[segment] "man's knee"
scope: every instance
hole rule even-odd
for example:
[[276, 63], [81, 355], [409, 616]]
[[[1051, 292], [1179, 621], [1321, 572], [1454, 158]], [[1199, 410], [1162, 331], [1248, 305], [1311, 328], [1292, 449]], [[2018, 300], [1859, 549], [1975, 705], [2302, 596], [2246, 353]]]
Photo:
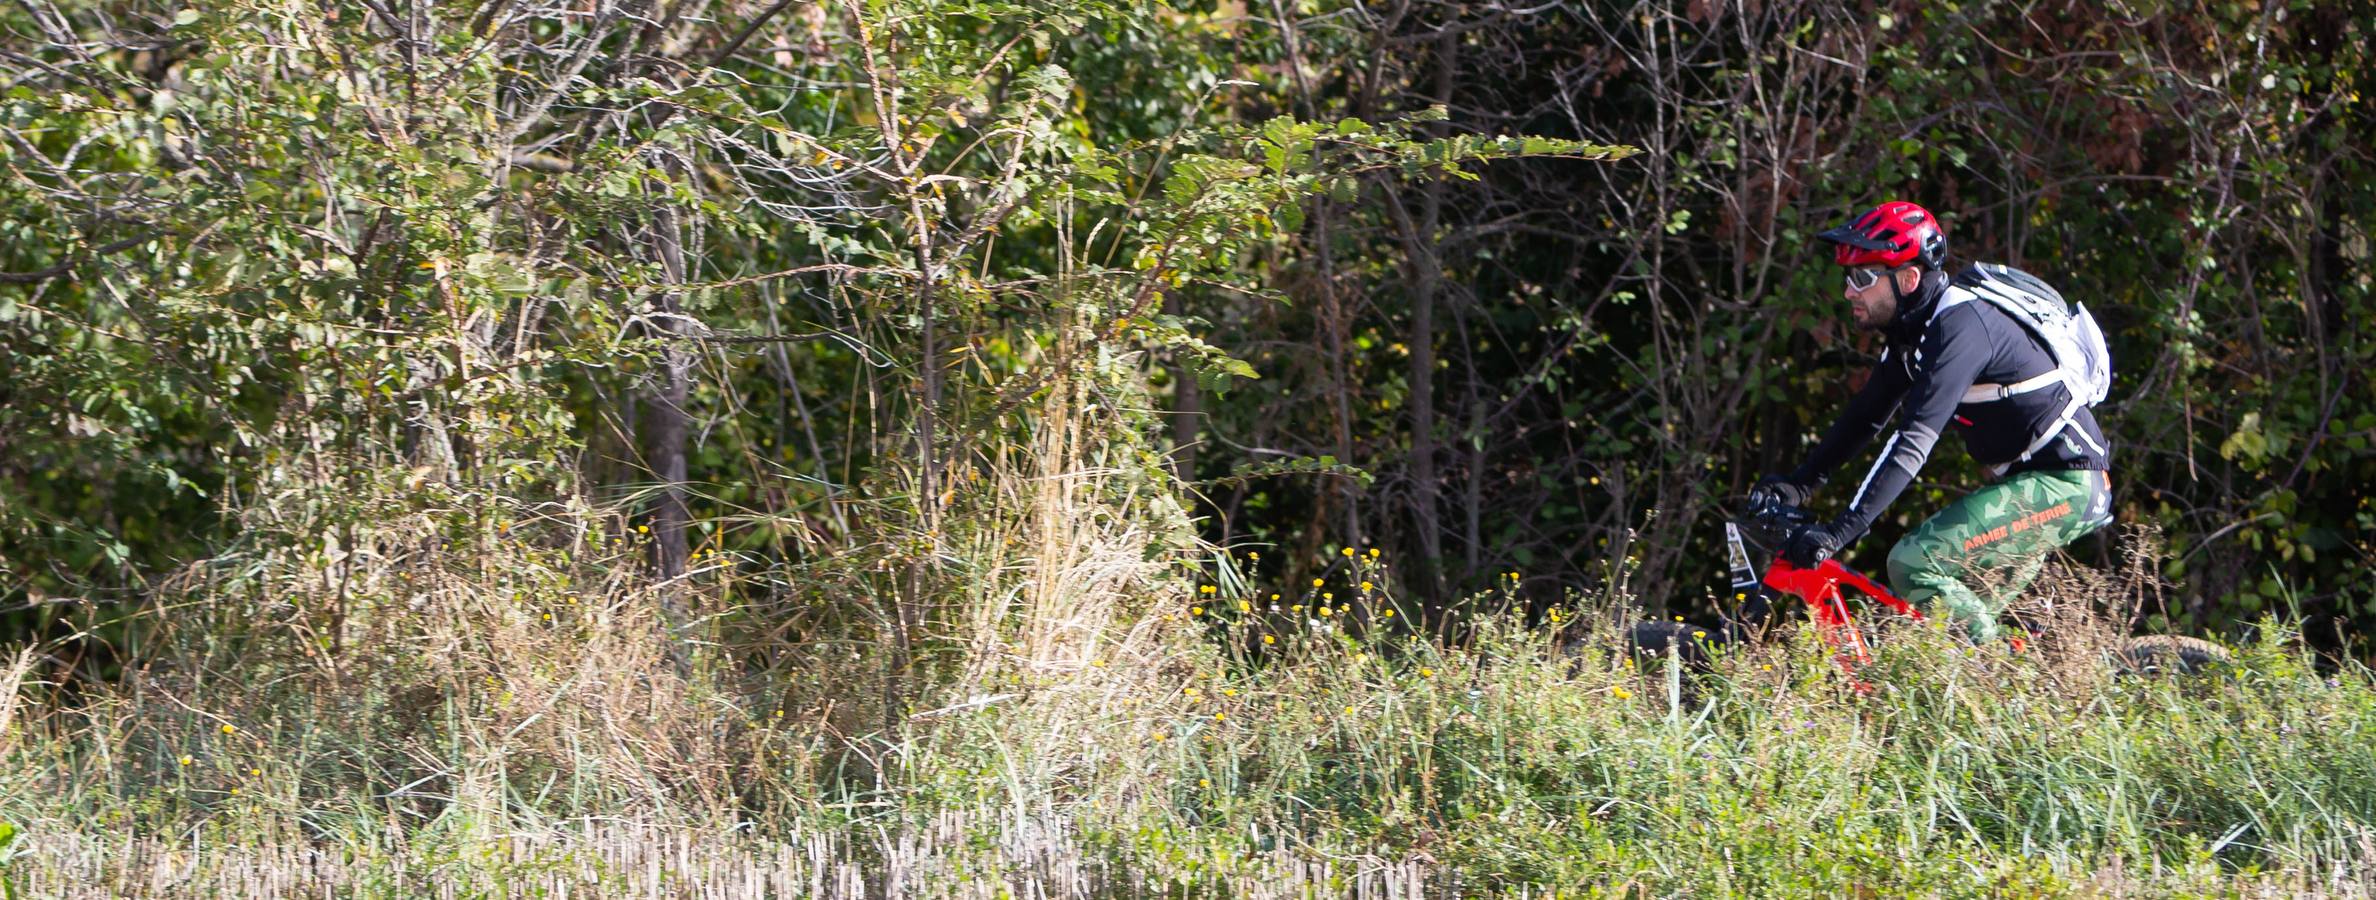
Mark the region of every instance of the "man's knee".
[[1952, 546], [1925, 539], [1925, 531], [1917, 530], [1894, 546], [1888, 558], [1889, 575], [1892, 589], [1902, 598], [1933, 615], [1951, 622], [1974, 641], [1984, 643], [1995, 639], [1997, 606], [1960, 579], [1967, 574], [1963, 559]]
[[1888, 577], [1892, 589], [1902, 597], [1912, 599], [1918, 591], [1924, 594], [1935, 593], [1933, 587], [1924, 583], [1937, 575], [1937, 562], [1929, 542], [1922, 540], [1921, 531], [1903, 537], [1890, 551], [1887, 561]]

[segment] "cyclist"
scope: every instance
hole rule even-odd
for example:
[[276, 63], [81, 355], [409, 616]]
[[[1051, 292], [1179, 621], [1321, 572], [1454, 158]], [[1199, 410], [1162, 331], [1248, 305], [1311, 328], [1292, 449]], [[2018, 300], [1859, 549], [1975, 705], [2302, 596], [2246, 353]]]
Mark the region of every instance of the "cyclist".
[[1891, 434], [1839, 518], [1800, 530], [1783, 545], [1782, 557], [1798, 566], [1814, 566], [1857, 540], [1916, 477], [1943, 431], [1952, 426], [1992, 482], [1947, 506], [1904, 537], [1888, 556], [1888, 579], [1897, 594], [1958, 626], [1977, 643], [1996, 640], [2001, 611], [2038, 573], [2050, 552], [2110, 522], [2108, 446], [2092, 413], [2056, 377], [2056, 359], [2044, 343], [1999, 307], [1952, 287], [1944, 268], [1947, 240], [1936, 217], [1918, 204], [1892, 200], [1819, 235], [1836, 246], [1834, 260], [1846, 269], [1845, 298], [1856, 326], [1882, 335], [1886, 346], [1865, 382], [1802, 464], [1787, 475], [1764, 477], [1752, 491], [1751, 502], [1803, 505], [1839, 465], [1887, 428]]

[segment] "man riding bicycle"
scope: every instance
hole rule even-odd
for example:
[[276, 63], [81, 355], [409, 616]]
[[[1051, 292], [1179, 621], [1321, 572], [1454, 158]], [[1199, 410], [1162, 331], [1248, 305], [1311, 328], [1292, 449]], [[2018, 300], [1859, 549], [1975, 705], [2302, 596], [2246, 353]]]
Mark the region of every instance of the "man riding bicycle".
[[1885, 348], [1869, 377], [1803, 463], [1786, 476], [1767, 476], [1752, 490], [1751, 502], [1802, 505], [1842, 462], [1895, 421], [1895, 428], [1839, 518], [1803, 529], [1783, 544], [1782, 556], [1797, 566], [1814, 566], [1859, 538], [1917, 475], [1944, 429], [1953, 426], [1974, 458], [1988, 468], [1992, 483], [1952, 503], [1905, 536], [1888, 555], [1888, 578], [1896, 594], [1961, 627], [1975, 642], [1993, 641], [2004, 606], [2036, 577], [2049, 553], [2110, 522], [2108, 446], [2093, 415], [2062, 373], [2049, 343], [1994, 303], [1974, 299], [1971, 272], [1951, 278], [1943, 271], [1946, 243], [1942, 227], [1926, 209], [1912, 203], [1893, 200], [1819, 236], [1836, 245], [1835, 261], [1846, 269], [1845, 297], [1857, 327], [1883, 335]]

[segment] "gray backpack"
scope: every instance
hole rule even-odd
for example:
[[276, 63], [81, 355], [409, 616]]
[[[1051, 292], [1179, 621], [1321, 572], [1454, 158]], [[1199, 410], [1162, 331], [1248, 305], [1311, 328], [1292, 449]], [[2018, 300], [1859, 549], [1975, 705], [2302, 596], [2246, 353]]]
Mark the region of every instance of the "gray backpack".
[[2058, 420], [2030, 443], [2016, 461], [2027, 461], [2072, 423], [2079, 410], [2099, 404], [2108, 394], [2112, 381], [2111, 358], [2102, 330], [2084, 306], [2067, 301], [2051, 287], [2026, 272], [1999, 264], [1980, 263], [1953, 278], [1941, 309], [1966, 300], [1982, 300], [2003, 311], [2042, 341], [2057, 362], [2055, 370], [2014, 384], [1975, 384], [1964, 393], [1961, 403], [1990, 402], [2060, 384], [2066, 384], [2071, 399]]

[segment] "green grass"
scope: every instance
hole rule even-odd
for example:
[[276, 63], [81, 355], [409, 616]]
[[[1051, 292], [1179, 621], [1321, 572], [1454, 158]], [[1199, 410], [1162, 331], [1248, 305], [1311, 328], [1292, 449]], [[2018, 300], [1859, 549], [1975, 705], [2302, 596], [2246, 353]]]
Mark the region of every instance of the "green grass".
[[[827, 897], [879, 892], [995, 896], [1001, 884], [1107, 896], [1385, 896], [1414, 884], [1461, 894], [1620, 894], [1705, 897], [2366, 894], [2376, 885], [2376, 689], [2364, 668], [2320, 673], [2274, 624], [2224, 672], [2185, 678], [2115, 679], [2092, 650], [1975, 651], [1926, 628], [1894, 635], [1871, 673], [1879, 692], [1856, 697], [1818, 648], [1788, 642], [1727, 658], [1691, 692], [1673, 672], [1638, 672], [1600, 635], [1562, 656], [1545, 632], [1493, 621], [1458, 649], [1404, 636], [1371, 640], [1260, 621], [1210, 623], [1211, 614], [1153, 621], [1137, 652], [1070, 667], [1005, 668], [907, 719], [897, 740], [850, 732], [802, 700], [787, 717], [696, 676], [662, 687], [582, 689], [566, 662], [603, 638], [519, 648], [551, 671], [497, 675], [542, 711], [505, 710], [519, 695], [456, 690], [415, 721], [283, 697], [252, 702], [247, 725], [226, 733], [192, 686], [115, 694], [75, 710], [16, 708], [0, 814], [15, 829], [0, 876], [20, 896], [340, 891], [398, 897], [443, 885], [463, 895], [650, 895], [700, 881]], [[659, 715], [643, 723], [612, 722], [636, 704]], [[1268, 630], [1289, 639], [1269, 646], [1244, 638]]]

